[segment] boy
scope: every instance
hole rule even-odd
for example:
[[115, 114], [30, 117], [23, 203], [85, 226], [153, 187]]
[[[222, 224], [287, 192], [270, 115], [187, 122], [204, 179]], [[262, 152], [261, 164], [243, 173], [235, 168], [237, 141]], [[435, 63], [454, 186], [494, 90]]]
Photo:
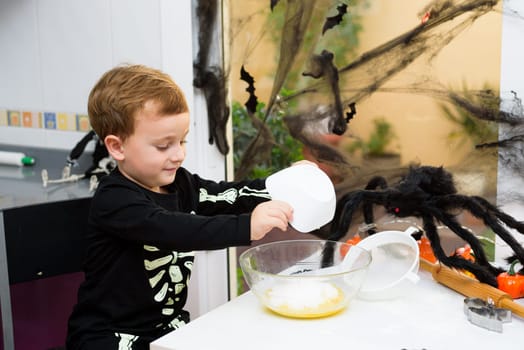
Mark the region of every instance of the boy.
[[181, 166], [185, 156], [185, 140], [189, 130], [189, 112], [184, 95], [170, 77], [160, 71], [139, 65], [117, 67], [105, 73], [91, 91], [88, 103], [88, 114], [93, 128], [117, 163], [117, 168], [102, 179], [93, 198], [89, 218], [89, 245], [84, 266], [85, 280], [79, 288], [78, 301], [69, 320], [67, 343], [67, 349], [148, 349], [151, 341], [189, 322], [189, 313], [183, 309], [187, 296], [187, 286], [194, 257], [193, 250], [219, 249], [239, 245], [249, 245], [251, 241], [261, 239], [274, 227], [285, 231], [292, 216], [292, 209], [287, 203], [270, 200], [263, 180], [230, 183], [209, 181], [190, 173]]

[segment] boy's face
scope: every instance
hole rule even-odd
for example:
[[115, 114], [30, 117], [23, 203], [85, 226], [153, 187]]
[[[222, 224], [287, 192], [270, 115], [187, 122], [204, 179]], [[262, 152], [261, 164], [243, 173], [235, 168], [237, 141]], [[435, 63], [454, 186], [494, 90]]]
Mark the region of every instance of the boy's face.
[[135, 115], [135, 129], [133, 134], [120, 144], [120, 151], [111, 155], [117, 160], [119, 169], [125, 177], [152, 191], [161, 192], [160, 187], [174, 182], [177, 169], [181, 166], [186, 154], [186, 137], [189, 131], [189, 113], [185, 113], [170, 115], [159, 115], [154, 102], [148, 102], [143, 110]]

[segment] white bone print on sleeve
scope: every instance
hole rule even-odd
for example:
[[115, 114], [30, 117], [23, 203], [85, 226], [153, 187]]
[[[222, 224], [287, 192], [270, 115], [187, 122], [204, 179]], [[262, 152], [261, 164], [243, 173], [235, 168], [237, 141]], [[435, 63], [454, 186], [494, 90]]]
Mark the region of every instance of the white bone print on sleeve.
[[252, 196], [264, 198], [271, 199], [270, 195], [266, 189], [261, 190], [253, 189], [245, 186], [238, 190], [231, 188], [216, 195], [209, 194], [207, 190], [203, 188], [200, 188], [199, 202], [204, 202], [208, 201], [216, 203], [217, 202], [224, 201], [230, 204], [234, 203], [238, 197], [246, 196], [244, 197]]

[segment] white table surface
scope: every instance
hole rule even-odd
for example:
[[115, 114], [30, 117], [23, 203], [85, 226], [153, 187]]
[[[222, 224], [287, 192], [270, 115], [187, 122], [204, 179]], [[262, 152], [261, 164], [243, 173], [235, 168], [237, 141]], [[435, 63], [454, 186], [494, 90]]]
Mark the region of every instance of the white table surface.
[[155, 350], [268, 349], [355, 349], [360, 350], [371, 349], [418, 350], [491, 349], [524, 349], [524, 319], [514, 315], [511, 323], [504, 323], [502, 333], [487, 330], [470, 323], [463, 311], [463, 296], [434, 281], [429, 273], [421, 270], [419, 274], [421, 279], [408, 296], [386, 301], [368, 301], [356, 299], [341, 313], [325, 318], [304, 320], [287, 318], [274, 314], [263, 307], [250, 291], [202, 316], [152, 343], [150, 349]]

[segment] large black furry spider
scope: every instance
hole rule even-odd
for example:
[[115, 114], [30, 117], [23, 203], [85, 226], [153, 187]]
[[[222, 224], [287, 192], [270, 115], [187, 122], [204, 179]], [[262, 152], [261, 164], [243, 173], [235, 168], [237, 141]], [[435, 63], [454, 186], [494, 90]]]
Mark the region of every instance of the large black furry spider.
[[[459, 223], [456, 217], [460, 211], [466, 210], [476, 217], [480, 219], [511, 247], [515, 254], [511, 259], [518, 259], [524, 266], [524, 249], [504, 226], [515, 229], [524, 234], [524, 224], [503, 212], [483, 198], [478, 196], [469, 196], [458, 194], [451, 174], [442, 167], [420, 166], [412, 166], [404, 177], [394, 187], [388, 187], [386, 180], [382, 177], [378, 176], [371, 179], [365, 189], [348, 193], [341, 197], [337, 203], [337, 207], [330, 231], [329, 240], [337, 241], [344, 237], [350, 227], [354, 214], [362, 207], [365, 223], [373, 223], [373, 205], [383, 206], [389, 214], [399, 217], [415, 217], [422, 220], [422, 226], [436, 256], [442, 264], [455, 268], [470, 271], [479, 281], [497, 287], [497, 276], [502, 270], [490, 264], [478, 238]], [[458, 256], [447, 256], [441, 245], [440, 237], [437, 232], [437, 223], [443, 224], [465, 241], [471, 246], [475, 256], [475, 263]]]

